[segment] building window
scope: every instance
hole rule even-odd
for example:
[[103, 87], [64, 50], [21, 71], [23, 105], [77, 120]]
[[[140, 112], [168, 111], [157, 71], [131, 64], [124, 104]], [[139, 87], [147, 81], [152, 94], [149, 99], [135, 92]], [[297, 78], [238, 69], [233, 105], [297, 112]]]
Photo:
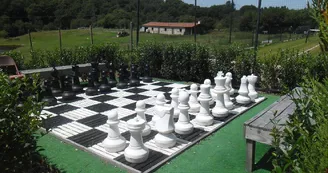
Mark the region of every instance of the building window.
[[178, 29], [180, 30], [181, 33], [182, 31], [182, 29]]
[[154, 30], [153, 26], [152, 29], [153, 30]]
[[164, 28], [164, 31], [167, 31], [167, 28]]

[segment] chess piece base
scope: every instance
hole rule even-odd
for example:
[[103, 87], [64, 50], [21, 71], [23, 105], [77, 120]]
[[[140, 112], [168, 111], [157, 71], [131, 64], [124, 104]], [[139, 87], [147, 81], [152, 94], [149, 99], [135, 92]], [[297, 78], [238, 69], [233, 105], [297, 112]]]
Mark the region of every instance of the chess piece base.
[[62, 95], [62, 99], [65, 100], [71, 100], [76, 98], [76, 94], [72, 91], [64, 91]]
[[198, 113], [200, 110], [200, 105], [196, 104], [189, 104], [190, 106], [189, 112], [192, 113]]
[[99, 88], [100, 92], [104, 93], [109, 92], [111, 91], [111, 87], [110, 86], [106, 84], [102, 84], [102, 86], [101, 84]]
[[42, 100], [42, 102], [45, 102], [47, 106], [53, 106], [57, 104], [57, 99], [54, 97], [44, 97]]
[[140, 85], [140, 81], [136, 79], [131, 79], [130, 82], [130, 87], [139, 86]]
[[117, 84], [118, 83], [114, 80], [109, 79], [108, 83], [111, 88], [115, 87]]
[[142, 136], [148, 136], [151, 132], [151, 127], [147, 124], [146, 123], [145, 127], [142, 132]]
[[121, 138], [113, 139], [107, 138], [103, 141], [103, 145], [105, 149], [105, 150], [111, 153], [116, 153], [124, 150], [126, 146], [126, 140]]
[[124, 89], [128, 87], [127, 83], [119, 82], [116, 87], [119, 89]]
[[225, 102], [225, 106], [228, 110], [232, 110], [234, 107], [233, 103], [231, 101], [229, 102]]
[[85, 92], [86, 95], [91, 96], [99, 94], [98, 93], [97, 89], [94, 87], [88, 87]]
[[243, 104], [247, 104], [251, 102], [251, 99], [249, 97], [241, 96], [243, 95], [238, 95], [236, 98], [237, 103]]
[[79, 93], [83, 92], [83, 87], [79, 85], [73, 85], [72, 88], [73, 92], [78, 93]]
[[210, 116], [207, 116], [197, 115], [195, 121], [195, 123], [201, 126], [209, 126], [213, 124], [213, 117], [209, 115]]
[[53, 87], [52, 92], [53, 96], [57, 97], [61, 96], [62, 92], [60, 89], [54, 88]]
[[229, 111], [227, 110], [229, 109], [227, 109], [223, 107], [224, 108], [220, 107], [216, 107], [212, 109], [212, 113], [214, 117], [219, 117], [219, 118], [228, 116]]
[[146, 77], [148, 76], [142, 78], [143, 83], [144, 82], [147, 83], [151, 83], [152, 81], [152, 77]]
[[186, 135], [192, 133], [193, 131], [193, 125], [190, 123], [183, 123], [177, 122], [175, 125], [175, 132], [182, 135]]
[[247, 95], [250, 97], [251, 101], [255, 102], [255, 99], [258, 98], [258, 93], [256, 92], [251, 92]]
[[126, 161], [127, 161], [131, 163], [141, 163], [147, 160], [149, 155], [149, 150], [146, 148], [145, 147], [143, 148], [136, 149], [128, 147], [128, 148], [125, 149], [124, 154]]
[[155, 140], [155, 144], [159, 147], [164, 148], [170, 148], [174, 146], [175, 146], [176, 142], [176, 137], [173, 133], [165, 134], [158, 133], [155, 137], [154, 140]]

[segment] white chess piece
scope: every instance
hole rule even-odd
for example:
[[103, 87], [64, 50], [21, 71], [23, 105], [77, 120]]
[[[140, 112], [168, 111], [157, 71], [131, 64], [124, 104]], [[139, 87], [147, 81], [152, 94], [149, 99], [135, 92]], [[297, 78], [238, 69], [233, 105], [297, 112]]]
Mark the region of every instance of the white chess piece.
[[145, 127], [146, 121], [137, 117], [136, 118], [128, 120], [127, 122], [127, 126], [129, 130], [131, 135], [130, 140], [129, 146], [125, 149], [124, 154], [125, 158], [128, 162], [135, 163], [141, 163], [147, 160], [149, 155], [149, 150], [144, 146], [143, 141], [142, 135], [142, 131]]
[[189, 116], [188, 109], [190, 108], [188, 103], [189, 99], [189, 94], [185, 91], [180, 91], [179, 96], [179, 103], [178, 107], [180, 111], [178, 122], [175, 125], [175, 131], [176, 133], [184, 135], [189, 134], [193, 132], [193, 126], [190, 122], [190, 118]]
[[255, 99], [258, 98], [258, 94], [255, 89], [255, 85], [257, 81], [258, 77], [253, 74], [248, 76], [247, 75], [248, 84], [248, 88], [249, 92], [248, 96], [250, 97], [251, 101], [255, 102]]
[[192, 84], [190, 87], [190, 93], [189, 102], [188, 102], [190, 107], [189, 112], [192, 113], [198, 113], [200, 109], [200, 105], [197, 99], [197, 95], [199, 91], [198, 90], [198, 86], [196, 84]]
[[146, 136], [150, 134], [151, 132], [151, 128], [149, 124], [147, 122], [145, 116], [145, 112], [146, 110], [145, 105], [145, 101], [141, 100], [142, 101], [137, 101], [136, 105], [136, 109], [135, 110], [137, 114], [138, 119], [142, 119], [142, 120], [146, 121], [145, 126], [145, 127], [142, 131], [142, 136]]
[[225, 75], [226, 79], [225, 86], [227, 90], [228, 91], [224, 93], [224, 100], [225, 106], [228, 110], [232, 110], [234, 106], [233, 103], [230, 98], [231, 84], [232, 78], [228, 76], [226, 75], [228, 74]]
[[160, 107], [165, 105], [166, 101], [165, 102], [165, 97], [163, 93], [161, 93], [157, 95], [156, 98], [156, 105], [154, 107], [154, 114], [151, 121], [151, 124], [155, 125], [157, 120], [159, 119], [159, 116], [158, 115], [161, 110], [158, 109], [159, 105]]
[[126, 141], [121, 135], [118, 126], [119, 123], [118, 114], [116, 110], [112, 110], [108, 115], [108, 118], [107, 123], [109, 126], [108, 134], [107, 138], [103, 141], [103, 145], [106, 151], [107, 150], [108, 152], [115, 153], [124, 150], [124, 149], [126, 146]]
[[214, 108], [212, 109], [212, 113], [214, 117], [225, 117], [227, 116], [229, 111], [228, 110], [225, 106], [224, 99], [224, 93], [228, 92], [227, 91], [225, 87], [225, 84], [226, 78], [221, 75], [223, 75], [222, 73], [218, 73], [218, 76], [214, 78], [216, 85], [213, 91], [217, 96], [216, 99], [216, 104]]
[[[230, 88], [231, 88], [230, 92], [230, 96], [234, 95], [235, 94], [235, 90], [232, 86], [232, 83], [230, 83]], [[232, 81], [233, 77], [232, 79], [232, 73], [231, 72], [227, 72], [226, 74], [226, 78], [227, 77], [231, 78]]]
[[212, 92], [211, 80], [209, 79], [205, 79], [204, 81], [204, 85], [208, 85], [210, 89], [210, 94], [209, 92], [211, 99], [209, 103], [211, 105], [212, 105], [216, 102], [214, 101], [215, 99], [213, 98], [217, 98], [216, 97], [215, 93]]
[[178, 88], [173, 88], [171, 92], [171, 95], [170, 96], [172, 100], [171, 101], [171, 107], [175, 108], [174, 109], [174, 114], [173, 118], [178, 118], [179, 114], [178, 103], [179, 92]]
[[195, 120], [194, 120], [196, 124], [203, 126], [208, 126], [213, 124], [213, 118], [210, 114], [209, 105], [210, 100], [212, 99], [209, 92], [210, 92], [210, 86], [204, 84], [200, 86], [201, 90], [201, 92], [198, 98], [198, 101], [200, 101], [201, 105], [199, 114], [196, 116]]
[[251, 100], [248, 95], [249, 93], [247, 83], [248, 83], [247, 81], [247, 77], [245, 76], [244, 75], [241, 79], [241, 83], [240, 88], [238, 92], [239, 94], [236, 98], [237, 103], [243, 104], [247, 104], [250, 103]]
[[174, 146], [175, 146], [177, 138], [176, 137], [173, 133], [174, 132], [174, 128], [173, 113], [174, 109], [172, 107], [168, 107], [162, 106], [161, 108], [162, 110], [160, 116], [159, 114], [160, 118], [157, 122], [156, 125], [156, 129], [158, 132], [158, 133], [154, 138], [155, 143], [158, 147], [165, 148], [170, 148]]

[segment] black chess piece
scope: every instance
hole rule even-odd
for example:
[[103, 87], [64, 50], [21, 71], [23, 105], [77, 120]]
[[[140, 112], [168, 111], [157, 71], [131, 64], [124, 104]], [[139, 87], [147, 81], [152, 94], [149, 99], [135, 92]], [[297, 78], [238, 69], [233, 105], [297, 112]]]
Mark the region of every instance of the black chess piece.
[[135, 65], [133, 63], [131, 66], [131, 72], [130, 81], [129, 83], [131, 87], [138, 86], [140, 85], [140, 80], [138, 78], [137, 69]]
[[119, 71], [119, 82], [117, 84], [117, 88], [119, 89], [123, 89], [128, 87], [128, 85], [125, 78], [126, 73], [124, 69], [125, 67], [126, 66], [122, 63], [120, 66]]
[[58, 96], [59, 96], [63, 93], [62, 92], [60, 88], [60, 86], [58, 74], [58, 70], [54, 67], [53, 66], [53, 71], [51, 73], [52, 78], [51, 83], [51, 88], [52, 92], [55, 97]]
[[70, 77], [69, 76], [65, 76], [63, 82], [63, 89], [64, 91], [62, 95], [62, 99], [65, 100], [72, 100], [76, 98], [76, 96], [75, 92], [73, 92], [72, 88], [72, 84], [71, 80], [72, 81]]
[[146, 64], [144, 70], [144, 75], [142, 81], [143, 79], [143, 82], [147, 83], [151, 83], [152, 81], [152, 77], [150, 75], [150, 68], [148, 64]]
[[107, 63], [106, 66], [109, 72], [109, 79], [108, 83], [111, 87], [115, 87], [117, 84], [117, 82], [115, 77], [115, 73], [116, 71], [113, 65], [113, 63]]
[[97, 62], [91, 62], [91, 66], [92, 70], [91, 71], [95, 87], [99, 88], [98, 87], [100, 86], [99, 79], [99, 68], [98, 70], [99, 63]]
[[85, 92], [86, 95], [90, 96], [97, 95], [98, 93], [98, 89], [95, 87], [93, 79], [92, 73], [89, 73], [88, 76], [88, 86]]
[[73, 79], [73, 81], [72, 90], [77, 93], [83, 92], [83, 88], [80, 83], [79, 77], [80, 77], [79, 67], [78, 65], [74, 65], [73, 67], [72, 65], [72, 69], [73, 75], [72, 73]]
[[57, 104], [57, 100], [53, 95], [51, 89], [51, 85], [50, 81], [46, 80], [44, 80], [42, 90], [43, 90], [42, 93], [43, 99], [42, 97], [42, 102], [46, 102], [44, 103], [48, 106], [53, 106]]
[[99, 88], [100, 92], [105, 93], [111, 91], [111, 88], [109, 84], [108, 85], [107, 75], [106, 71], [102, 71], [101, 76], [102, 80], [101, 83], [102, 83]]

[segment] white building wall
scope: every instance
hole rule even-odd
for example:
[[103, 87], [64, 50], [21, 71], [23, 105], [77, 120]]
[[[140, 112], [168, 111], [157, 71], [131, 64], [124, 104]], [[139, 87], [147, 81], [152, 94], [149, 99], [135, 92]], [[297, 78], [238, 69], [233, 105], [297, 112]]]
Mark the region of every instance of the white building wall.
[[174, 35], [184, 35], [186, 30], [185, 28], [172, 28], [156, 27], [148, 27], [148, 32], [154, 34], [159, 34]]

